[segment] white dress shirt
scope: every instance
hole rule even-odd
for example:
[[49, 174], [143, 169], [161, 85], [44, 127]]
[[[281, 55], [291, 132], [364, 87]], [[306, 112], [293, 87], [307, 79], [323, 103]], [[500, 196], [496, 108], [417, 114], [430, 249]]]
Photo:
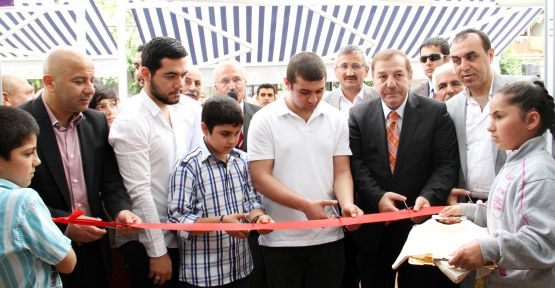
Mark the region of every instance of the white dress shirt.
[[467, 99], [466, 118], [466, 133], [467, 171], [467, 188], [471, 193], [472, 197], [484, 199], [488, 198], [489, 191], [492, 183], [495, 177], [495, 171], [493, 149], [494, 144], [491, 138], [491, 134], [487, 130], [490, 120], [489, 116], [490, 110], [490, 101], [484, 106], [483, 112], [478, 102], [468, 95]]
[[345, 97], [343, 93], [341, 88], [339, 88], [340, 93], [339, 106], [339, 110], [348, 117], [350, 109], [355, 105], [359, 103], [363, 100], [364, 92], [364, 87], [362, 87], [358, 94], [354, 97], [353, 102], [352, 102]]
[[[151, 98], [144, 91], [127, 101], [126, 107], [117, 117], [110, 131], [109, 142], [113, 147], [124, 183], [132, 202], [132, 210], [146, 223], [165, 223], [167, 219], [169, 177], [176, 160], [196, 147], [202, 139], [202, 133], [200, 126], [201, 106], [195, 101], [183, 95], [178, 104], [167, 106], [171, 123], [171, 127], [164, 119], [163, 112]], [[167, 247], [176, 249], [177, 245], [174, 233], [159, 230], [145, 229], [138, 233], [139, 241], [144, 245], [149, 257], [158, 257], [167, 253]], [[121, 241], [120, 245], [132, 239], [126, 238]]]
[[389, 123], [388, 122], [388, 117], [391, 111], [396, 111], [398, 115], [397, 124], [399, 131], [401, 131], [404, 116], [404, 112], [408, 98], [408, 94], [407, 96], [403, 102], [396, 110], [392, 110], [382, 101], [382, 106], [386, 127]]

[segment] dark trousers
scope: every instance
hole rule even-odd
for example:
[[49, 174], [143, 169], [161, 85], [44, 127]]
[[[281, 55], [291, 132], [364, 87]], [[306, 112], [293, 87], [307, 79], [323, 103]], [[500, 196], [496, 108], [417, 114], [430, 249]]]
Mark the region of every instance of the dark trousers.
[[359, 284], [360, 280], [357, 269], [357, 245], [353, 238], [352, 232], [345, 232], [344, 244], [345, 266], [342, 282], [342, 288], [359, 288]]
[[132, 287], [136, 288], [139, 287], [177, 287], [179, 274], [179, 255], [178, 248], [168, 248], [168, 255], [170, 256], [172, 264], [172, 279], [161, 286], [155, 285], [153, 283], [153, 279], [148, 278], [150, 267], [150, 260], [142, 243], [138, 241], [130, 241], [119, 247], [123, 255], [131, 276]]
[[302, 247], [270, 247], [262, 246], [266, 267], [268, 282], [268, 287], [273, 288], [340, 288], [344, 269], [344, 245], [343, 240], [333, 242], [319, 245]]
[[[250, 286], [250, 274], [249, 276], [227, 284], [219, 286], [211, 286], [214, 288], [251, 288], [249, 287], [257, 288], [259, 287], [254, 286]], [[178, 286], [176, 287], [183, 288], [201, 288], [201, 286], [197, 286], [184, 282], [179, 282]]]
[[89, 287], [94, 288], [108, 287], [108, 273], [109, 269], [105, 266], [110, 263], [105, 263], [103, 255], [104, 256], [107, 251], [102, 251], [102, 246], [100, 241], [104, 241], [103, 239], [81, 245], [71, 242], [77, 258], [77, 263], [72, 274], [60, 274], [62, 281], [64, 287], [72, 287], [85, 288]]
[[249, 246], [253, 261], [253, 270], [249, 276], [250, 280], [250, 287], [257, 288], [266, 288], [268, 287], [264, 260], [262, 248], [258, 243], [259, 233], [256, 231], [251, 231], [248, 237]]
[[455, 287], [459, 287], [453, 283], [437, 268], [433, 266], [423, 266], [411, 265], [407, 261], [400, 266], [398, 270], [393, 270], [391, 266], [399, 255], [410, 230], [414, 224], [409, 220], [403, 220], [392, 222], [387, 226], [384, 229], [379, 247], [373, 254], [363, 249], [358, 249], [358, 257], [359, 272], [362, 288], [391, 288], [395, 287], [395, 278], [397, 273], [397, 283], [399, 288], [410, 287], [444, 288]]

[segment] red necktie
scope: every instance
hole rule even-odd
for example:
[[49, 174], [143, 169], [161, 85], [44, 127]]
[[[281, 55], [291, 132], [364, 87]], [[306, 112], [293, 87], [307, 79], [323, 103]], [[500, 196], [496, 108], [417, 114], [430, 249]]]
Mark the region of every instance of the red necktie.
[[237, 149], [241, 149], [243, 144], [243, 133], [241, 130], [240, 133], [238, 141], [236, 147]]
[[391, 111], [388, 116], [387, 133], [387, 137], [389, 156], [389, 161], [392, 174], [395, 168], [397, 152], [399, 141], [399, 137], [400, 133], [399, 128], [397, 121], [399, 116], [396, 111]]

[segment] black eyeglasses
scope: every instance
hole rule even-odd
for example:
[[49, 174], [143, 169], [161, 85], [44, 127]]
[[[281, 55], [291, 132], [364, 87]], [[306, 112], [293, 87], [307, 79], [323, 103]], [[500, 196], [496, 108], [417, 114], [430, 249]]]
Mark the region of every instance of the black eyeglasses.
[[444, 56], [440, 54], [430, 54], [432, 55], [425, 56], [421, 56], [420, 58], [420, 62], [422, 63], [426, 63], [427, 61], [427, 59], [429, 59], [433, 62], [439, 60]]

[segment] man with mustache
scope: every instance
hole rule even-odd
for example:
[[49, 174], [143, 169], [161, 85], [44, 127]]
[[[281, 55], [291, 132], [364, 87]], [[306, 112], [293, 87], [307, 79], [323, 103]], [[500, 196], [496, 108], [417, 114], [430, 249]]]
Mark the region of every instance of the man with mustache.
[[[41, 132], [37, 139], [38, 155], [42, 162], [36, 169], [30, 187], [38, 191], [50, 211], [52, 217], [68, 217], [74, 210], [79, 209], [84, 212], [83, 218], [111, 218], [120, 223], [140, 223], [141, 219], [131, 212], [130, 197], [126, 194], [113, 152], [108, 142], [108, 124], [104, 114], [87, 108], [95, 91], [93, 86], [94, 68], [92, 61], [76, 50], [68, 47], [54, 49], [48, 54], [44, 68], [43, 80], [45, 87], [44, 92], [37, 98], [18, 107], [31, 113], [39, 125]], [[77, 265], [73, 273], [61, 276], [64, 287], [107, 287], [110, 263], [109, 244], [106, 230], [92, 226], [71, 225], [57, 225], [72, 240], [72, 244], [77, 256]]]
[[432, 76], [432, 83], [435, 89], [436, 95], [436, 99], [440, 101], [446, 101], [462, 91], [465, 88], [455, 72], [452, 62], [448, 62], [440, 66], [435, 69]]
[[436, 98], [436, 94], [437, 92], [431, 81], [434, 70], [441, 65], [450, 61], [449, 45], [446, 39], [438, 37], [434, 37], [424, 40], [419, 49], [420, 53], [420, 61], [425, 74], [428, 79], [418, 87], [412, 90], [413, 93], [419, 96], [432, 98]]
[[[114, 149], [127, 192], [132, 200], [133, 211], [148, 223], [167, 222], [167, 203], [169, 187], [169, 178], [172, 167], [178, 156], [188, 153], [200, 143], [200, 105], [188, 97], [181, 97], [183, 82], [187, 72], [186, 50], [178, 40], [167, 37], [156, 37], [146, 44], [142, 54], [140, 74], [145, 83], [140, 94], [129, 99], [125, 108], [118, 116], [111, 129], [109, 139], [110, 143]], [[178, 251], [175, 235], [171, 231], [153, 230], [142, 230], [137, 237], [125, 239], [119, 238], [116, 244], [125, 243], [120, 247], [130, 269], [133, 287], [144, 287], [159, 286], [177, 287]]]
[[[351, 109], [349, 116], [350, 147], [352, 151], [351, 164], [355, 190], [355, 202], [366, 214], [370, 213], [398, 211], [410, 207], [416, 211], [424, 207], [444, 205], [449, 194], [455, 183], [459, 166], [455, 130], [444, 103], [425, 97], [421, 97], [409, 92], [412, 75], [410, 61], [403, 51], [389, 49], [378, 52], [374, 57], [371, 63], [373, 82], [381, 97], [357, 105]], [[364, 224], [353, 235], [358, 244], [359, 266], [362, 287], [394, 287], [397, 273], [398, 287], [448, 287], [449, 281], [437, 268], [415, 266], [405, 263], [396, 271], [392, 270], [391, 265], [399, 254], [414, 223], [419, 223], [426, 219], [415, 218], [387, 223]]]
[[351, 107], [359, 103], [379, 96], [375, 89], [366, 85], [363, 80], [368, 76], [369, 68], [367, 63], [365, 53], [358, 46], [352, 45], [348, 45], [340, 49], [335, 64], [335, 74], [340, 86], [326, 95], [324, 101], [340, 110], [347, 116]]
[[456, 196], [469, 195], [474, 201], [479, 200], [484, 201], [488, 199], [489, 190], [493, 180], [505, 162], [506, 152], [498, 150], [492, 141], [487, 128], [489, 124], [489, 101], [498, 90], [509, 83], [525, 80], [532, 80], [532, 77], [500, 75], [494, 71], [492, 64], [494, 57], [494, 52], [489, 38], [484, 32], [474, 29], [467, 29], [457, 33], [451, 45], [451, 55], [455, 73], [466, 88], [461, 92], [446, 102], [449, 113], [455, 125], [458, 141], [461, 167], [457, 187], [452, 191]]

